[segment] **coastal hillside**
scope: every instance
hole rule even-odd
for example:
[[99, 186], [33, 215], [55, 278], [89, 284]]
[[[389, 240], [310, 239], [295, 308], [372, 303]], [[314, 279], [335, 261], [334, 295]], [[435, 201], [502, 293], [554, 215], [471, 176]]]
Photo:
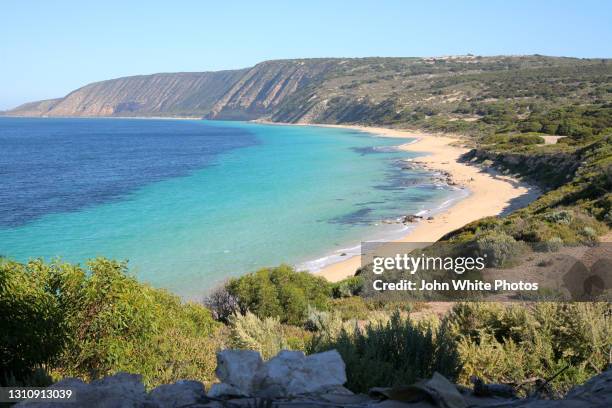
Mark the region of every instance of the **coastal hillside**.
[[337, 59], [303, 59], [299, 60], [269, 61], [261, 63], [250, 69], [217, 101], [206, 117], [213, 119], [257, 119], [269, 116], [291, 104], [305, 89], [318, 89], [327, 78], [332, 77], [341, 65], [343, 60]]
[[500, 117], [514, 115], [525, 117], [537, 106], [541, 109], [562, 104], [610, 103], [611, 99], [612, 62], [608, 59], [585, 59], [536, 56], [509, 56], [483, 57], [465, 56], [430, 58], [337, 58], [280, 60], [263, 62], [249, 69], [199, 73], [172, 73], [127, 77], [89, 84], [62, 98], [24, 104], [4, 114], [20, 116], [189, 116], [213, 119], [263, 119], [281, 122], [302, 123], [355, 123], [377, 125], [411, 126], [443, 131], [462, 131], [484, 127], [489, 124], [484, 118], [492, 113]]
[[194, 73], [166, 73], [128, 77], [92, 83], [76, 90], [62, 98], [24, 104], [9, 112], [10, 115], [25, 116], [77, 116], [94, 117], [117, 116], [161, 116], [202, 115], [208, 112], [221, 96], [225, 94], [243, 74], [244, 70]]

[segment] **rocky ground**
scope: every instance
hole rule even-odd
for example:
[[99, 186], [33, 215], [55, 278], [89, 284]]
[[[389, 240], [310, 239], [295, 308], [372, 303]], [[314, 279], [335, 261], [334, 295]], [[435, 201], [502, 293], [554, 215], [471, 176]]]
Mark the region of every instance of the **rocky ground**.
[[226, 350], [218, 353], [217, 375], [221, 382], [212, 386], [208, 393], [201, 382], [185, 380], [159, 386], [147, 393], [139, 375], [121, 373], [88, 383], [70, 377], [52, 385], [52, 389], [73, 389], [77, 399], [69, 402], [44, 402], [26, 401], [19, 403], [16, 407], [67, 407], [118, 408], [136, 407], [149, 408], [193, 408], [216, 407], [222, 408], [323, 407], [377, 407], [392, 408], [397, 407], [420, 408], [438, 407], [445, 408], [492, 407], [548, 407], [561, 408], [612, 407], [612, 368], [592, 378], [583, 385], [575, 387], [562, 400], [552, 400], [537, 396], [522, 399], [514, 396], [514, 391], [510, 386], [485, 384], [476, 379], [474, 389], [455, 385], [436, 372], [430, 379], [402, 387], [372, 389], [369, 394], [355, 394], [342, 386], [346, 381], [345, 365], [340, 356], [335, 350], [306, 356], [301, 352], [283, 351], [265, 363], [257, 352], [244, 350]]

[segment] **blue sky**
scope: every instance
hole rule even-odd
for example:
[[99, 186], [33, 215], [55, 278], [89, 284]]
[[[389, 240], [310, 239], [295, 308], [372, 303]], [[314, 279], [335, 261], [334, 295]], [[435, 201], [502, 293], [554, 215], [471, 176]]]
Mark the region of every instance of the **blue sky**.
[[306, 57], [429, 56], [472, 53], [479, 55], [520, 54], [538, 54], [583, 57], [612, 57], [612, 1], [494, 1], [339, 1], [330, 0], [286, 1], [180, 1], [67, 1], [3, 0], [0, 4], [0, 109], [10, 108], [27, 101], [63, 96], [68, 92], [89, 82], [129, 75], [160, 72], [216, 70], [246, 67], [267, 59]]

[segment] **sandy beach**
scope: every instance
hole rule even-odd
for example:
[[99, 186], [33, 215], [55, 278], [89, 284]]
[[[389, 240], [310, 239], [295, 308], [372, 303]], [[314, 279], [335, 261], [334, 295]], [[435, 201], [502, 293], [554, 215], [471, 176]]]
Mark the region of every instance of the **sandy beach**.
[[[458, 162], [459, 157], [470, 149], [461, 146], [461, 139], [452, 136], [379, 128], [355, 126], [331, 126], [350, 128], [386, 137], [407, 138], [418, 138], [417, 142], [401, 145], [401, 149], [414, 152], [423, 152], [424, 156], [416, 158], [410, 161], [428, 169], [447, 172], [455, 184], [469, 190], [469, 196], [440, 213], [436, 214], [432, 220], [422, 220], [405, 236], [398, 241], [403, 242], [434, 242], [446, 234], [482, 217], [500, 215], [527, 204], [538, 196], [540, 192], [537, 188], [494, 172], [486, 172], [475, 166]], [[354, 274], [360, 265], [360, 256], [356, 256], [328, 266], [317, 273], [331, 281], [337, 281]]]

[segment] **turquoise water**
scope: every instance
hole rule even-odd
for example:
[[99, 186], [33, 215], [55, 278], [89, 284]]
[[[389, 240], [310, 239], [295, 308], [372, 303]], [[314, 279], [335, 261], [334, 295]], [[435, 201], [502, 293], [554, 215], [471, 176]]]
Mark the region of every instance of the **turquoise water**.
[[[396, 150], [393, 146], [410, 141], [378, 137], [352, 130], [303, 126], [280, 126], [234, 122], [104, 119], [0, 119], [0, 144], [5, 152], [0, 160], [0, 171], [9, 182], [0, 191], [0, 254], [24, 261], [32, 257], [59, 258], [78, 263], [97, 256], [129, 260], [132, 270], [138, 278], [188, 297], [197, 297], [222, 279], [283, 262], [315, 269], [351, 250], [362, 240], [397, 236], [405, 231], [398, 225], [385, 224], [380, 221], [439, 206], [457, 193], [446, 186], [435, 185], [430, 173], [403, 169], [400, 160], [416, 155]], [[70, 156], [72, 172], [57, 164]], [[20, 163], [34, 154], [33, 162], [10, 173]], [[45, 173], [50, 180], [40, 181]]]

